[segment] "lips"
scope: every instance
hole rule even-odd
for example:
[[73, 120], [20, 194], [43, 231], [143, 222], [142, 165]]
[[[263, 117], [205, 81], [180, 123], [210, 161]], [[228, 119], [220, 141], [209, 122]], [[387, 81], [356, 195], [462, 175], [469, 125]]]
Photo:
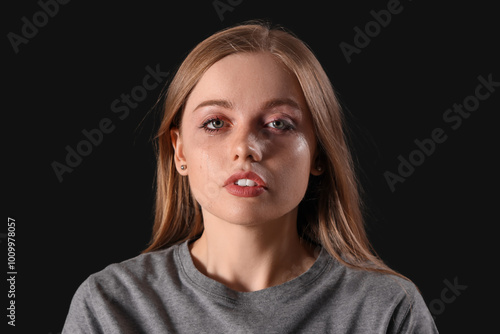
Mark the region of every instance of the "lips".
[[242, 172], [236, 173], [231, 176], [226, 180], [224, 184], [224, 188], [231, 194], [235, 196], [242, 197], [254, 197], [258, 196], [267, 190], [267, 186], [260, 176], [253, 172], [250, 171], [246, 172]]

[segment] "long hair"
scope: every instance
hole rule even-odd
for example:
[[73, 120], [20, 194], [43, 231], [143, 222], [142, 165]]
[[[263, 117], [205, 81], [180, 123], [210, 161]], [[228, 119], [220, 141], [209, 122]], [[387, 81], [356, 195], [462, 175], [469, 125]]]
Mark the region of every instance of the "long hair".
[[299, 206], [297, 229], [302, 238], [321, 246], [339, 261], [351, 267], [403, 276], [388, 268], [372, 249], [365, 231], [358, 184], [352, 159], [346, 140], [343, 113], [332, 86], [324, 70], [308, 46], [290, 32], [282, 28], [273, 28], [262, 22], [250, 22], [217, 32], [197, 45], [184, 60], [172, 80], [164, 97], [163, 116], [157, 135], [157, 162], [155, 219], [151, 243], [144, 252], [159, 250], [195, 237], [203, 232], [203, 221], [200, 209], [190, 190], [187, 178], [177, 174], [174, 161], [174, 152], [169, 131], [174, 127], [179, 127], [185, 103], [190, 93], [205, 72], [215, 63], [226, 56], [237, 53], [267, 52], [284, 64], [297, 78], [312, 116], [319, 153], [319, 160], [324, 172], [319, 176], [311, 176], [306, 194]]

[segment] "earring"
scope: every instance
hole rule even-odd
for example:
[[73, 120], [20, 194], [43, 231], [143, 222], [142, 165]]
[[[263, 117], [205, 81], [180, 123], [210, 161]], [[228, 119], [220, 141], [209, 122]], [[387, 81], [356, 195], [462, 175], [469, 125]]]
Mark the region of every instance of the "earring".
[[182, 165], [180, 166], [181, 170], [184, 170], [188, 167], [186, 165]]
[[318, 172], [322, 172], [323, 168], [321, 166], [317, 166], [316, 169]]

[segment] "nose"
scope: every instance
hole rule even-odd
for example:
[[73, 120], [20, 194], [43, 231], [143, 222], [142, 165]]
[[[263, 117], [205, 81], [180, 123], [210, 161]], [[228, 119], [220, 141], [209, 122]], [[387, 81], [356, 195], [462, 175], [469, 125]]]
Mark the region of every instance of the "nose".
[[243, 161], [257, 162], [262, 160], [263, 147], [262, 146], [263, 144], [259, 140], [257, 131], [253, 130], [250, 126], [245, 126], [247, 127], [242, 127], [235, 130], [234, 135], [231, 153], [234, 161], [242, 160]]

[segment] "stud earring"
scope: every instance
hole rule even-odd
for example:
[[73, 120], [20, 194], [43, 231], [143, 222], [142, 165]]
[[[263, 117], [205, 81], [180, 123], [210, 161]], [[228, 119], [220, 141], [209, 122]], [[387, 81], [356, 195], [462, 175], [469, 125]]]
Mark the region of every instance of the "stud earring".
[[186, 165], [182, 165], [180, 166], [181, 170], [185, 170], [186, 169]]
[[316, 169], [318, 172], [322, 172], [323, 170], [323, 168], [321, 166], [317, 166]]

